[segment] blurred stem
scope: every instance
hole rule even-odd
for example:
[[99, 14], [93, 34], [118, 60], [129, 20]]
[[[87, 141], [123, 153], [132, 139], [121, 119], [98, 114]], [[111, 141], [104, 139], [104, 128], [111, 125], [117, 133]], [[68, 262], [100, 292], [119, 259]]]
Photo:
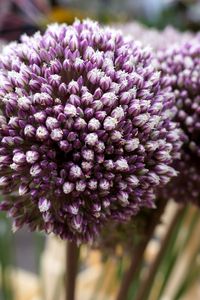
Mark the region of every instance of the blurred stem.
[[67, 245], [66, 262], [66, 300], [75, 300], [75, 292], [76, 282], [76, 278], [78, 267], [79, 249], [75, 243], [73, 242], [67, 241]]
[[140, 269], [143, 259], [143, 255], [148, 244], [148, 243], [151, 239], [154, 232], [156, 226], [160, 223], [160, 219], [163, 213], [167, 203], [167, 199], [159, 199], [157, 202], [157, 207], [153, 212], [152, 210], [151, 218], [148, 225], [145, 237], [142, 240], [134, 249], [133, 255], [132, 258], [130, 265], [123, 278], [122, 281], [116, 300], [127, 300], [128, 298], [128, 294], [130, 287], [133, 282], [134, 281], [139, 269]]
[[135, 299], [138, 300], [143, 300], [147, 299], [155, 278], [157, 271], [162, 260], [164, 256], [170, 242], [173, 232], [175, 229], [184, 211], [184, 207], [179, 207], [173, 217], [168, 229], [167, 230], [166, 234], [161, 242], [161, 245], [159, 250], [155, 258], [155, 259], [151, 265], [148, 273], [143, 282], [140, 284], [138, 292]]
[[[185, 210], [181, 218], [179, 218], [179, 222], [176, 227], [172, 235], [170, 242], [166, 251], [165, 256], [157, 274], [155, 280], [160, 280], [160, 287], [157, 296], [158, 300], [162, 297], [163, 293], [166, 288], [173, 273], [175, 268], [176, 262], [178, 258], [186, 247], [188, 243], [190, 237], [196, 224], [199, 219], [199, 213], [197, 210], [198, 214], [197, 216], [195, 211], [193, 214], [194, 207], [189, 205], [185, 207]], [[150, 294], [150, 299], [155, 300], [153, 289]], [[160, 273], [162, 274], [160, 277]]]

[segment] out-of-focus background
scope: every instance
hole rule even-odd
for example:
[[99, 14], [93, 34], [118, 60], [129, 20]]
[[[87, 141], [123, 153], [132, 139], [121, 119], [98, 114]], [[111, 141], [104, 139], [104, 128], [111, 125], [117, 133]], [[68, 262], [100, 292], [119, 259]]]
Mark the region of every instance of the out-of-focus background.
[[[200, 28], [200, 1], [196, 0], [98, 0], [0, 0], [0, 39], [6, 43], [13, 40], [18, 40], [21, 34], [25, 33], [31, 34], [39, 30], [44, 30], [46, 25], [51, 22], [64, 22], [71, 24], [76, 17], [80, 19], [88, 17], [94, 19], [104, 24], [116, 24], [117, 26], [128, 22], [136, 21], [140, 22], [148, 27], [155, 27], [159, 29], [163, 29], [168, 25], [174, 26], [181, 31], [190, 30], [196, 33]], [[31, 233], [24, 229], [14, 234], [12, 233], [10, 224], [5, 215], [0, 213], [0, 300], [9, 300], [14, 298], [10, 287], [6, 279], [8, 266], [13, 266], [18, 270], [23, 270], [32, 274], [39, 274], [39, 261], [44, 248], [45, 240], [45, 236], [41, 233]], [[40, 298], [23, 298], [17, 300], [36, 300]], [[33, 286], [35, 286], [34, 276], [30, 278], [29, 283], [33, 281]], [[25, 273], [26, 279], [29, 273]], [[24, 278], [22, 274], [22, 282]], [[195, 300], [200, 298], [193, 298]]]
[[123, 23], [128, 21], [137, 20], [149, 26], [154, 26], [158, 28], [164, 28], [168, 24], [173, 25], [181, 30], [191, 29], [195, 31], [199, 30], [200, 24], [200, 1], [196, 0], [109, 0], [27, 0], [0, 0], [0, 38], [7, 40], [17, 39], [24, 32], [30, 34], [42, 28], [49, 22], [63, 22], [72, 23], [75, 17], [82, 18], [89, 17], [98, 20], [103, 23], [109, 23], [114, 22]]

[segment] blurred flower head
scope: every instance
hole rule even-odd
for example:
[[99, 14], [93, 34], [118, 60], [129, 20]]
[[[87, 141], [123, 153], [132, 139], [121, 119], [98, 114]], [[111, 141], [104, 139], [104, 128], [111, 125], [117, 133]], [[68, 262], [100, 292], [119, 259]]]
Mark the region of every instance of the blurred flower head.
[[171, 26], [168, 26], [163, 30], [162, 31], [155, 28], [148, 28], [145, 26], [137, 22], [131, 22], [118, 26], [122, 31], [124, 34], [128, 35], [136, 40], [138, 40], [144, 45], [150, 45], [155, 51], [168, 48], [170, 46], [177, 44], [181, 44], [189, 40], [193, 37], [193, 35], [190, 31], [185, 32], [181, 32]]
[[0, 186], [5, 199], [1, 204], [1, 210], [7, 210], [10, 217], [14, 218], [14, 228], [19, 228], [25, 223], [33, 230], [43, 230], [78, 242], [91, 240], [97, 233], [100, 227], [108, 220], [126, 221], [143, 207], [154, 207], [155, 189], [167, 183], [177, 173], [171, 166], [173, 160], [179, 156], [180, 141], [179, 131], [171, 120], [170, 110], [173, 103], [173, 96], [169, 91], [167, 81], [160, 81], [160, 74], [153, 68], [151, 54], [148, 48], [140, 48], [137, 43], [123, 37], [120, 32], [106, 28], [102, 28], [94, 21], [86, 20], [82, 22], [76, 21], [72, 26], [52, 24], [43, 35], [36, 33], [33, 37], [23, 36], [21, 43], [13, 43], [5, 47], [0, 58], [0, 102], [2, 114], [0, 118]]
[[200, 186], [199, 188], [200, 181], [199, 166], [200, 162], [200, 158], [194, 155], [189, 154], [186, 150], [182, 155], [182, 157], [181, 161], [177, 162], [175, 167], [177, 168], [179, 172], [179, 176], [178, 176], [171, 181], [170, 182], [162, 191], [162, 196], [169, 198], [169, 197], [173, 198], [176, 202], [183, 204], [186, 204], [190, 202], [198, 206], [200, 206]]
[[186, 42], [179, 46], [173, 46], [164, 51], [158, 51], [157, 55], [158, 59], [158, 64], [162, 73], [162, 77], [170, 80], [173, 93], [174, 93], [176, 102], [175, 119], [179, 124], [184, 133], [184, 145], [182, 149], [182, 156], [180, 161], [176, 163], [176, 167], [179, 171], [180, 175], [167, 186], [167, 194], [172, 196], [179, 202], [186, 202], [191, 201], [196, 204], [200, 205], [200, 176], [199, 172], [200, 152], [200, 96], [199, 92], [200, 88], [200, 47], [199, 38], [197, 37], [190, 41]]
[[152, 216], [152, 210], [147, 209], [142, 211], [138, 214], [134, 216], [127, 222], [121, 222], [113, 221], [106, 224], [102, 229], [98, 237], [91, 246], [95, 249], [100, 249], [103, 254], [106, 255], [112, 254], [118, 256], [124, 255], [124, 251], [129, 254], [133, 253], [135, 247], [140, 241], [144, 239], [145, 236], [148, 229], [149, 223]]

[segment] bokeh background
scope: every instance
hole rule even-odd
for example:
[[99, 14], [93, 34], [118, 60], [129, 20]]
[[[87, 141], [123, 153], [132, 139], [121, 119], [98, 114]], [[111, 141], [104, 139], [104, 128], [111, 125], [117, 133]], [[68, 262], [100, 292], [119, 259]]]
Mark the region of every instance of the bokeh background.
[[[39, 30], [44, 30], [46, 25], [51, 22], [64, 22], [71, 24], [76, 17], [81, 19], [87, 17], [95, 19], [104, 24], [116, 24], [117, 26], [127, 22], [138, 21], [148, 27], [154, 27], [161, 30], [168, 25], [174, 26], [181, 31], [190, 30], [196, 33], [200, 28], [200, 1], [196, 0], [99, 0], [0, 0], [0, 38], [2, 44], [14, 40], [18, 40], [21, 34], [25, 33], [31, 34]], [[0, 260], [1, 282], [6, 281], [6, 274], [7, 266], [14, 266], [23, 270], [37, 274], [39, 273], [39, 263], [41, 254], [44, 248], [45, 238], [43, 234], [39, 233], [31, 233], [24, 229], [14, 234], [12, 233], [10, 224], [5, 215], [1, 212], [0, 217]], [[0, 290], [0, 299], [5, 300], [12, 299], [12, 294], [7, 283]]]
[[189, 30], [198, 31], [200, 27], [200, 2], [197, 0], [122, 0], [124, 1], [116, 0], [30, 0], [0, 0], [0, 38], [7, 40], [17, 39], [24, 32], [30, 34], [42, 28], [49, 22], [63, 22], [72, 23], [75, 17], [81, 18], [88, 17], [98, 20], [103, 23], [111, 23], [115, 22], [119, 23], [137, 20], [149, 26], [153, 26], [161, 29], [168, 25], [173, 25], [181, 30]]

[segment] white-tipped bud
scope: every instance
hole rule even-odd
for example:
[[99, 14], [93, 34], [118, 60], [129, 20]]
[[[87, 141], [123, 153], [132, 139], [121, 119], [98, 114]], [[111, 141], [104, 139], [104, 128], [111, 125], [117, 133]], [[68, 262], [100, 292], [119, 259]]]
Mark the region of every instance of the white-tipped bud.
[[57, 129], [53, 129], [50, 135], [52, 140], [57, 141], [61, 141], [63, 137], [63, 131], [59, 128], [55, 128]]
[[76, 183], [76, 190], [82, 192], [85, 190], [86, 186], [86, 182], [82, 180], [81, 180], [77, 182]]
[[99, 140], [95, 146], [95, 149], [97, 153], [103, 153], [105, 149], [105, 144], [102, 142], [100, 141]]
[[90, 161], [91, 162], [85, 161], [84, 160], [81, 164], [82, 169], [86, 172], [90, 171], [93, 167], [93, 163]]
[[144, 125], [149, 119], [149, 114], [147, 113], [145, 114], [141, 114], [135, 117], [134, 116], [133, 123], [134, 125], [140, 127]]
[[100, 189], [103, 190], [108, 190], [110, 186], [109, 181], [105, 179], [101, 179], [99, 185]]
[[102, 103], [107, 106], [112, 106], [116, 103], [117, 99], [117, 98], [116, 94], [112, 92], [107, 92], [109, 93], [104, 93], [101, 99]]
[[93, 151], [89, 149], [86, 149], [82, 151], [82, 155], [85, 160], [90, 161], [94, 160], [94, 152]]
[[6, 176], [2, 176], [1, 178], [0, 176], [0, 187], [3, 187], [8, 185], [9, 183], [8, 178]]
[[88, 129], [92, 131], [95, 131], [99, 129], [101, 125], [100, 121], [95, 118], [93, 118], [89, 121], [88, 125]]
[[138, 178], [134, 175], [130, 175], [127, 179], [128, 184], [132, 187], [134, 187], [138, 186], [139, 182]]
[[19, 195], [21, 196], [25, 195], [28, 191], [28, 186], [24, 184], [21, 184], [19, 187]]
[[83, 103], [87, 105], [91, 104], [93, 101], [93, 95], [91, 93], [87, 92], [85, 92], [82, 96], [81, 98]]
[[30, 137], [34, 136], [35, 132], [36, 132], [35, 128], [31, 125], [26, 125], [24, 129], [24, 132], [25, 136]]
[[35, 151], [27, 151], [26, 154], [26, 161], [31, 164], [35, 163], [37, 161], [39, 157], [39, 153]]
[[20, 164], [25, 162], [26, 161], [26, 157], [24, 153], [18, 152], [15, 154], [14, 154], [13, 158], [13, 162], [17, 164]]
[[151, 184], [158, 185], [160, 182], [160, 178], [157, 174], [153, 172], [149, 172], [148, 175], [148, 179]]
[[92, 190], [96, 190], [97, 188], [97, 180], [93, 179], [92, 179], [90, 180], [89, 180], [88, 184], [88, 188]]
[[34, 114], [34, 116], [35, 120], [39, 122], [44, 122], [46, 118], [46, 114], [43, 112], [41, 111]]
[[70, 170], [70, 176], [72, 176], [74, 178], [80, 178], [82, 176], [82, 172], [81, 168], [77, 165], [73, 165]]
[[122, 191], [120, 192], [119, 193], [117, 197], [122, 206], [124, 206], [124, 207], [128, 205], [129, 203], [128, 198], [129, 200], [129, 196], [127, 192]]
[[110, 131], [115, 129], [117, 125], [118, 122], [117, 119], [110, 117], [106, 117], [106, 119], [104, 121], [103, 125], [105, 130]]
[[65, 105], [64, 112], [66, 116], [71, 117], [75, 117], [77, 115], [77, 111], [75, 106], [71, 104], [69, 104], [69, 103]]
[[78, 93], [79, 89], [79, 86], [77, 82], [73, 80], [70, 82], [69, 82], [68, 86], [68, 90], [70, 94], [74, 94]]
[[43, 213], [48, 211], [49, 210], [51, 205], [50, 200], [49, 202], [46, 198], [42, 197], [39, 199], [38, 207], [40, 211], [41, 212]]
[[95, 133], [91, 133], [87, 135], [85, 139], [85, 143], [91, 146], [93, 146], [97, 143], [98, 139], [98, 135]]
[[[8, 123], [10, 125], [15, 128], [19, 127], [18, 126], [18, 122], [19, 118], [17, 117], [10, 117], [10, 119]], [[6, 118], [4, 122], [4, 119], [1, 120], [0, 118], [0, 127], [2, 123], [3, 124], [6, 124]], [[0, 117], [3, 118], [3, 116]]]
[[124, 159], [122, 158], [120, 159], [115, 162], [115, 166], [116, 170], [121, 171], [128, 171], [129, 169], [129, 167], [127, 161]]
[[24, 96], [19, 98], [18, 99], [18, 104], [19, 108], [26, 110], [29, 109], [29, 108], [31, 104], [31, 100]]
[[126, 182], [122, 180], [123, 181], [120, 181], [118, 185], [119, 185], [120, 190], [126, 190], [127, 188], [127, 183]]
[[124, 115], [124, 111], [122, 107], [120, 106], [118, 107], [117, 107], [112, 111], [111, 116], [119, 121], [123, 119]]
[[48, 129], [52, 130], [58, 127], [59, 127], [59, 123], [56, 118], [52, 117], [47, 117], [46, 121], [46, 125]]
[[112, 160], [105, 160], [104, 163], [104, 167], [107, 168], [105, 169], [109, 171], [113, 169], [114, 168], [114, 164]]
[[42, 141], [47, 139], [49, 134], [47, 129], [43, 126], [39, 126], [36, 131], [36, 135], [38, 138], [39, 139]]
[[10, 168], [13, 170], [17, 171], [19, 169], [19, 165], [15, 163], [11, 163], [13, 164], [10, 164]]
[[65, 182], [63, 185], [63, 191], [66, 195], [67, 194], [71, 193], [74, 189], [74, 184], [71, 182]]
[[[1, 155], [0, 158], [0, 163], [7, 163], [8, 159], [9, 161], [9, 156], [5, 155]], [[17, 155], [16, 158], [17, 160]]]
[[34, 164], [30, 169], [30, 175], [33, 177], [35, 177], [40, 174], [42, 170], [40, 166], [38, 165], [40, 164]]
[[120, 131], [114, 130], [111, 135], [112, 142], [113, 141], [117, 141], [121, 140], [122, 137], [122, 133]]
[[126, 141], [125, 145], [125, 149], [127, 152], [131, 152], [137, 149], [139, 145], [139, 139], [137, 138], [136, 138]]

